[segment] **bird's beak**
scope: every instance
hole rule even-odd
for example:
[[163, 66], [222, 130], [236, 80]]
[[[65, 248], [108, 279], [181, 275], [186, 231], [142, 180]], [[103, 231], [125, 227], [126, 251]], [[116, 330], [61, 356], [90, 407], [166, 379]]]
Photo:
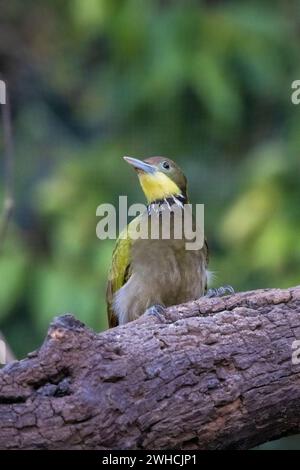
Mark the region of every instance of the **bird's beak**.
[[132, 157], [124, 156], [124, 160], [131, 165], [138, 171], [141, 171], [145, 173], [152, 174], [156, 172], [157, 170], [155, 166], [142, 161]]

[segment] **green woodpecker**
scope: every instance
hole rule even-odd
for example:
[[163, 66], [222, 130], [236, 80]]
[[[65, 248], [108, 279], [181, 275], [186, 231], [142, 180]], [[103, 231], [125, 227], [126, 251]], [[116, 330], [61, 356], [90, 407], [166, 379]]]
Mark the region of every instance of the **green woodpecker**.
[[[131, 229], [136, 226], [140, 219], [140, 215], [126, 227], [127, 237], [119, 237], [114, 250], [107, 288], [108, 319], [110, 327], [121, 325], [138, 318], [148, 309], [158, 306], [166, 307], [197, 299], [205, 294], [207, 290], [208, 247], [206, 241], [199, 250], [187, 250], [184, 236], [180, 239], [171, 238], [167, 239], [132, 239], [130, 235]], [[134, 158], [123, 157], [137, 172], [138, 178], [148, 203], [148, 210], [144, 217], [150, 217], [152, 207], [156, 207], [160, 211], [167, 211], [172, 210], [173, 203], [180, 207], [188, 202], [186, 177], [178, 166], [170, 159], [163, 157], [152, 157], [142, 161]], [[220, 294], [215, 290], [215, 295]]]

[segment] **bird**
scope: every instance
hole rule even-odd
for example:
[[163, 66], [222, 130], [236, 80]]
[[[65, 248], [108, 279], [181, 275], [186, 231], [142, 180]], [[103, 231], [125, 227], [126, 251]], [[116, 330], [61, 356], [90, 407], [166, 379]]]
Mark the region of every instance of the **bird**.
[[[133, 232], [142, 221], [148, 219], [155, 211], [160, 215], [176, 208], [182, 208], [189, 203], [187, 192], [187, 180], [183, 172], [176, 163], [169, 158], [158, 156], [148, 158], [144, 160], [125, 156], [124, 160], [135, 169], [141, 186], [147, 201], [147, 210], [128, 224], [124, 233], [119, 236], [114, 249], [108, 278], [106, 296], [109, 328], [125, 324], [138, 318], [145, 313], [152, 313], [161, 315], [165, 308], [200, 298], [207, 293], [209, 252], [206, 238], [200, 249], [194, 250], [187, 250], [184, 235], [179, 239], [172, 237], [164, 240], [161, 235], [156, 239], [150, 237], [143, 239], [131, 236]], [[217, 295], [221, 292], [216, 289], [210, 295]], [[224, 294], [227, 288], [220, 288]]]

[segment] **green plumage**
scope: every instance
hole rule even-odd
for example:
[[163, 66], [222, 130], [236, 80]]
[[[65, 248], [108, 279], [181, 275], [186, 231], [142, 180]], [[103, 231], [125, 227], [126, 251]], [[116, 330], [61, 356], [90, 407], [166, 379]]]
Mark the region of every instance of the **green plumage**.
[[[113, 253], [111, 266], [108, 278], [106, 298], [107, 300], [107, 310], [109, 326], [112, 327], [117, 326], [118, 322], [117, 316], [115, 314], [113, 308], [113, 299], [114, 295], [127, 281], [130, 276], [130, 256], [132, 240], [129, 238], [124, 239], [120, 236], [117, 241]], [[128, 228], [125, 228], [126, 232], [128, 231]]]

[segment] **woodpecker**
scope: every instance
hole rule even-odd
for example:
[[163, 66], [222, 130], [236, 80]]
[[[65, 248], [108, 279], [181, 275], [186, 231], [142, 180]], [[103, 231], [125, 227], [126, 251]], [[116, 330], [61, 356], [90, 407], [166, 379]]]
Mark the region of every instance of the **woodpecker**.
[[[173, 206], [182, 207], [188, 203], [187, 188], [187, 181], [183, 172], [171, 159], [163, 157], [152, 157], [142, 161], [132, 157], [123, 157], [136, 171], [143, 191], [147, 200], [147, 211], [133, 220], [126, 228], [126, 237], [118, 237], [112, 258], [107, 287], [107, 305], [108, 321], [110, 327], [121, 325], [136, 319], [145, 312], [156, 313], [169, 306], [175, 305], [197, 299], [207, 293], [207, 285], [208, 247], [206, 239], [199, 250], [187, 250], [184, 236], [180, 239], [171, 238], [146, 239], [134, 238], [130, 236], [132, 229], [137, 227], [143, 217], [150, 217], [153, 210], [163, 213], [163, 211], [172, 211]], [[211, 295], [220, 295], [220, 290], [214, 290]], [[227, 288], [220, 288], [223, 295]]]

